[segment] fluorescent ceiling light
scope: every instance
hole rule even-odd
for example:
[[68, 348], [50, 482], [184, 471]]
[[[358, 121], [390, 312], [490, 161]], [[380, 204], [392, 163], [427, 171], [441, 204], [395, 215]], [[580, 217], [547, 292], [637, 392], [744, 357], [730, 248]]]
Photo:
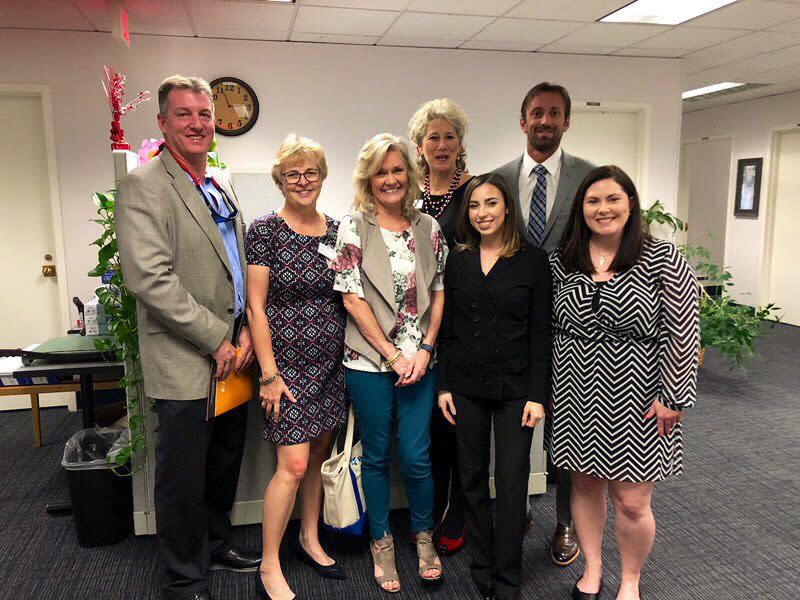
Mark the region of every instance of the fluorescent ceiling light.
[[617, 22], [674, 25], [678, 24], [732, 3], [737, 0], [637, 0], [599, 20], [603, 22]]
[[703, 95], [705, 95], [720, 91], [737, 87], [744, 85], [744, 83], [730, 82], [722, 82], [720, 83], [711, 85], [686, 91], [682, 93], [682, 99], [686, 99]]

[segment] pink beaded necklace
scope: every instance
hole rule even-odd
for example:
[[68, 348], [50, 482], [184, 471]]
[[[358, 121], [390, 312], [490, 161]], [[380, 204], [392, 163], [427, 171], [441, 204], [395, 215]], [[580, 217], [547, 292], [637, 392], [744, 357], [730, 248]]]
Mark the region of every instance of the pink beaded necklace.
[[460, 181], [462, 173], [462, 169], [457, 167], [448, 190], [443, 196], [435, 197], [431, 195], [430, 186], [430, 171], [426, 169], [422, 199], [423, 199], [423, 212], [433, 217], [438, 219], [448, 205]]

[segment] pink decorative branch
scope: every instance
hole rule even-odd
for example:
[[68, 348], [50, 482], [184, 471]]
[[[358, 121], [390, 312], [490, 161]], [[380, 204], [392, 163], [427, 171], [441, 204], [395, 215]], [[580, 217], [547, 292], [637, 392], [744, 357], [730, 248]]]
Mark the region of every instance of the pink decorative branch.
[[134, 99], [126, 104], [122, 104], [125, 94], [126, 76], [105, 65], [105, 80], [100, 79], [108, 101], [112, 117], [110, 135], [112, 149], [130, 150], [130, 144], [125, 141], [124, 132], [120, 123], [121, 117], [128, 112], [136, 109], [139, 104], [150, 100], [150, 95], [148, 91], [140, 91]]

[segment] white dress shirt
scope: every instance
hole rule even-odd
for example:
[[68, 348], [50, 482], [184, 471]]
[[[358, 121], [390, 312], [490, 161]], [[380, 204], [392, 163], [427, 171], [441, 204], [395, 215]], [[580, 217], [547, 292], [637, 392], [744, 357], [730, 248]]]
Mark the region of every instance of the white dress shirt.
[[[537, 177], [533, 170], [538, 163], [525, 150], [523, 154], [523, 159], [518, 181], [520, 205], [522, 217], [526, 227], [529, 216], [531, 200]], [[546, 219], [548, 219], [554, 204], [560, 173], [562, 151], [560, 147], [547, 159], [541, 164], [547, 169], [546, 180], [547, 185], [546, 194]]]

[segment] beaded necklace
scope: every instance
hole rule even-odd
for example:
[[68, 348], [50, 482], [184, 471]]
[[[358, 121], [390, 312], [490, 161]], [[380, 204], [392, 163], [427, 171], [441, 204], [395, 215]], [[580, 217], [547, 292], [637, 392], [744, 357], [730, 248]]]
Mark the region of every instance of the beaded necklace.
[[430, 186], [430, 171], [426, 170], [423, 193], [422, 197], [423, 201], [423, 212], [437, 219], [441, 216], [445, 209], [448, 205], [461, 179], [462, 169], [457, 167], [448, 190], [443, 196], [435, 197], [431, 195]]

